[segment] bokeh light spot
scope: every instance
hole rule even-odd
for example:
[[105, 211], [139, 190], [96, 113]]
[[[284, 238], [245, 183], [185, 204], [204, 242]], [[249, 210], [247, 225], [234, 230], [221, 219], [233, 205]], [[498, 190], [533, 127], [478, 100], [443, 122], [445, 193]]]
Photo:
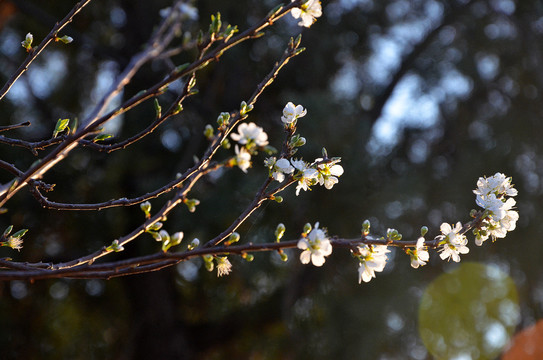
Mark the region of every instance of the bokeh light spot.
[[427, 288], [422, 297], [419, 309], [419, 332], [424, 344], [429, 352], [438, 359], [495, 359], [508, 344], [520, 316], [517, 293], [513, 280], [496, 265], [475, 263], [464, 263], [455, 269], [436, 278]]

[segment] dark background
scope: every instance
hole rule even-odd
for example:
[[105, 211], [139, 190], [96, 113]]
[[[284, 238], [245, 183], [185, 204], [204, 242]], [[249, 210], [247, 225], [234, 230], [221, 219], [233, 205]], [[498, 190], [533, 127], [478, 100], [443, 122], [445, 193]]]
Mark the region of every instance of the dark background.
[[[543, 68], [543, 4], [538, 0], [475, 0], [471, 1], [425, 0], [344, 0], [323, 2], [323, 15], [302, 37], [306, 52], [292, 60], [258, 102], [249, 119], [268, 131], [271, 145], [281, 147], [281, 109], [289, 100], [309, 110], [297, 127], [308, 143], [298, 153], [308, 161], [320, 156], [323, 145], [331, 156], [341, 156], [345, 173], [331, 192], [320, 187], [296, 197], [293, 188], [285, 191], [283, 204], [271, 203], [256, 213], [240, 230], [242, 241], [271, 242], [277, 222], [287, 225], [286, 239], [296, 239], [305, 223], [318, 221], [333, 235], [356, 237], [364, 219], [371, 219], [374, 233], [383, 233], [389, 227], [398, 229], [406, 239], [416, 239], [421, 225], [428, 225], [430, 237], [438, 234], [441, 222], [469, 221], [469, 210], [476, 207], [473, 191], [479, 176], [502, 172], [511, 177], [519, 191], [517, 202], [520, 217], [516, 230], [503, 239], [471, 250], [462, 260], [496, 265], [514, 280], [520, 317], [513, 327], [520, 331], [542, 317], [543, 294], [541, 221], [542, 164], [541, 159]], [[233, 273], [220, 279], [196, 260], [154, 273], [110, 280], [60, 280], [0, 283], [0, 353], [2, 358], [82, 359], [221, 358], [279, 359], [290, 358], [429, 359], [418, 331], [418, 307], [424, 289], [443, 272], [453, 270], [457, 264], [443, 263], [434, 252], [429, 265], [415, 271], [400, 251], [391, 253], [387, 268], [368, 284], [357, 285], [357, 265], [347, 251], [336, 250], [322, 268], [300, 265], [298, 251], [288, 252], [290, 260], [283, 264], [276, 254], [257, 254], [252, 264], [232, 256]], [[158, 187], [191, 165], [193, 154], [201, 154], [207, 143], [201, 134], [206, 123], [214, 124], [219, 112], [236, 110], [279, 58], [288, 41], [302, 30], [289, 15], [267, 30], [265, 37], [240, 45], [197, 75], [199, 94], [186, 101], [184, 111], [140, 143], [109, 155], [78, 148], [44, 179], [57, 185], [51, 198], [60, 201], [97, 202], [119, 197], [136, 197]], [[0, 105], [0, 125], [31, 121], [33, 127], [8, 133], [31, 141], [49, 137], [57, 119], [81, 117], [97, 101], [104, 87], [126, 64], [148, 38], [168, 1], [94, 1], [64, 31], [75, 39], [71, 45], [51, 44]], [[9, 212], [0, 217], [0, 227], [30, 228], [21, 253], [2, 248], [0, 254], [21, 261], [61, 261], [80, 257], [133, 230], [143, 219], [138, 206], [94, 212], [62, 212], [45, 210], [24, 190], [8, 203]], [[236, 168], [200, 183], [191, 194], [202, 201], [195, 214], [176, 209], [165, 225], [169, 232], [184, 231], [186, 238], [210, 239], [227, 227], [247, 205], [267, 174], [259, 156], [246, 176]], [[26, 56], [19, 42], [31, 31], [37, 44], [74, 5], [74, 1], [1, 1], [0, 72], [5, 82]], [[187, 23], [186, 31], [207, 30], [211, 14], [220, 11], [224, 22], [247, 28], [276, 5], [275, 1], [209, 1], [198, 1], [199, 20]], [[146, 103], [125, 115], [116, 134], [122, 140], [144, 127], [154, 114], [152, 103]], [[144, 67], [122, 95], [125, 99], [163, 78], [168, 64], [158, 61]], [[25, 169], [35, 160], [28, 151], [1, 145], [1, 158]], [[131, 244], [119, 257], [159, 251], [159, 245], [147, 235]], [[176, 66], [193, 58], [193, 52], [172, 58]], [[156, 209], [169, 198], [165, 196], [152, 202]], [[482, 351], [471, 358], [493, 358]], [[2, 171], [0, 183], [11, 179]]]

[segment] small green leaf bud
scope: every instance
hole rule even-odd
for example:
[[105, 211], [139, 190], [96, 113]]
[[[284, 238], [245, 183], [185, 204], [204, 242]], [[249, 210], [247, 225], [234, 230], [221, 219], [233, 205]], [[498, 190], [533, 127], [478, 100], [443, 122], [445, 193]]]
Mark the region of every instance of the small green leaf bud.
[[184, 233], [182, 232], [175, 232], [171, 237], [171, 242], [172, 246], [175, 246], [180, 244], [181, 243], [184, 236]]
[[11, 225], [7, 227], [4, 232], [2, 236], [3, 237], [5, 238], [6, 237], [10, 234], [13, 228], [13, 225]]
[[242, 101], [240, 105], [240, 116], [244, 116], [254, 108], [253, 104], [249, 105], [244, 101]]
[[365, 236], [369, 235], [370, 231], [370, 225], [371, 227], [370, 221], [366, 219], [363, 223], [362, 226], [362, 232], [363, 236]]
[[225, 138], [221, 143], [221, 147], [223, 147], [225, 149], [230, 149], [231, 145], [231, 144], [228, 139], [229, 138]]
[[212, 255], [205, 255], [201, 258], [203, 258], [206, 269], [206, 270], [210, 272], [213, 271], [214, 268], [213, 257]]
[[428, 232], [428, 227], [424, 226], [422, 226], [420, 232], [421, 232], [421, 236], [424, 237]]
[[26, 37], [25, 35], [25, 40], [21, 42], [22, 47], [26, 49], [27, 52], [30, 52], [32, 49], [33, 36], [31, 33], [27, 33]]
[[282, 203], [284, 199], [283, 198], [282, 196], [274, 196], [272, 200], [276, 201], [278, 203]]
[[323, 159], [328, 159], [328, 155], [327, 151], [323, 146], [322, 151]]
[[281, 251], [280, 256], [281, 260], [284, 262], [288, 261], [288, 257], [286, 253], [282, 252]]
[[91, 141], [96, 142], [97, 142], [105, 140], [113, 137], [113, 135], [111, 134], [101, 134], [99, 135], [98, 135]]
[[190, 213], [191, 211], [191, 213], [195, 212], [196, 208], [196, 206], [200, 204], [200, 201], [197, 199], [187, 199], [184, 201]]
[[221, 112], [217, 119], [217, 122], [219, 126], [228, 125], [229, 123], [230, 117], [230, 113], [226, 112]]
[[29, 229], [22, 229], [18, 231], [11, 236], [11, 238], [15, 238], [18, 239], [24, 236], [28, 230]]
[[239, 241], [240, 240], [240, 236], [239, 233], [235, 232], [229, 236], [227, 241], [225, 243], [226, 246], [228, 246]]
[[209, 30], [210, 35], [213, 35], [218, 33], [219, 32], [222, 25], [220, 12], [217, 12], [217, 15], [211, 15], [211, 22]]
[[163, 225], [161, 222], [158, 221], [148, 226], [147, 231], [157, 231], [161, 229]]
[[196, 79], [193, 75], [193, 77], [191, 77], [189, 81], [188, 88], [190, 91], [196, 84]]
[[189, 67], [190, 63], [184, 63], [184, 64], [177, 66], [174, 71], [176, 72], [174, 73], [180, 73], [185, 70], [185, 69]]
[[254, 260], [254, 256], [252, 254], [242, 253], [242, 258], [249, 262], [252, 262]]
[[155, 98], [154, 101], [154, 105], [156, 116], [156, 118], [161, 118], [161, 113], [162, 109], [157, 98]]
[[151, 204], [149, 201], [146, 201], [140, 204], [140, 208], [144, 213], [146, 218], [150, 218]]
[[59, 119], [56, 124], [55, 129], [53, 133], [53, 138], [55, 138], [58, 134], [67, 129], [69, 130], [69, 126], [68, 128], [69, 122], [71, 120], [67, 119]]
[[312, 225], [310, 223], [306, 223], [304, 226], [303, 231], [304, 234], [308, 234], [312, 229]]
[[112, 252], [111, 251], [115, 252], [119, 252], [124, 250], [124, 247], [120, 244], [118, 240], [114, 240], [111, 244], [111, 245], [106, 248], [106, 251]]
[[170, 237], [169, 233], [165, 230], [160, 230], [158, 234], [159, 234], [160, 238], [160, 241], [166, 242], [164, 241], [170, 241]]
[[188, 246], [188, 250], [192, 250], [199, 246], [200, 242], [198, 238], [194, 238]]
[[67, 44], [71, 43], [73, 40], [73, 38], [67, 35], [65, 35], [59, 38], [56, 38], [57, 41], [61, 41], [62, 43]]
[[286, 230], [286, 228], [284, 224], [283, 223], [279, 223], [276, 228], [275, 233], [276, 240], [278, 243], [283, 236]]
[[205, 127], [204, 132], [204, 136], [207, 138], [205, 139], [211, 140], [214, 136], [214, 131], [213, 127], [209, 124], [208, 123]]

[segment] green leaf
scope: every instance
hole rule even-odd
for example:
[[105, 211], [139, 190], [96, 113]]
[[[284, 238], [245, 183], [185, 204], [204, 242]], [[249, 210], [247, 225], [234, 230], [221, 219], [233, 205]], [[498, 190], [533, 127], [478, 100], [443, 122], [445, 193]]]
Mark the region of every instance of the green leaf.
[[11, 236], [14, 238], [20, 238], [24, 236], [28, 230], [29, 229], [22, 229], [18, 231]]
[[3, 237], [5, 238], [6, 237], [10, 234], [13, 228], [13, 225], [11, 225], [7, 227], [2, 236]]
[[58, 134], [67, 129], [69, 129], [68, 125], [70, 120], [68, 119], [59, 119], [56, 124], [55, 129], [53, 133], [53, 138], [55, 138]]
[[157, 118], [161, 118], [161, 113], [162, 109], [157, 98], [154, 99], [154, 104], [156, 115]]
[[113, 135], [111, 134], [102, 134], [98, 135], [91, 141], [95, 142], [102, 141], [113, 137]]

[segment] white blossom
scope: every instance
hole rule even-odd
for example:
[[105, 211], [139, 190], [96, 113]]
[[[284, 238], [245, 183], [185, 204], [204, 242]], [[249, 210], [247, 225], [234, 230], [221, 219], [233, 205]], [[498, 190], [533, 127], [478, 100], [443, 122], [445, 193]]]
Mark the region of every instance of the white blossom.
[[[282, 122], [286, 125], [288, 126], [295, 123], [297, 119], [302, 117], [306, 115], [307, 111], [301, 106], [303, 105], [297, 105], [295, 106], [292, 102], [288, 102], [284, 108], [283, 110], [283, 114], [281, 118]], [[292, 9], [295, 10], [297, 9]]]
[[288, 159], [282, 158], [278, 160], [277, 160], [274, 165], [274, 171], [272, 172], [272, 176], [276, 181], [281, 182], [285, 179], [285, 174], [290, 174], [294, 172], [294, 168], [290, 163]]
[[239, 133], [232, 133], [231, 138], [236, 141], [241, 145], [249, 144], [249, 146], [254, 143], [258, 146], [264, 146], [268, 144], [268, 135], [264, 132], [263, 128], [258, 126], [253, 122], [249, 123], [243, 123], [239, 125], [237, 129]]
[[494, 240], [497, 238], [502, 238], [506, 236], [507, 232], [515, 229], [519, 215], [513, 208], [516, 204], [516, 200], [505, 196], [516, 196], [518, 193], [511, 183], [511, 178], [501, 173], [497, 173], [493, 176], [488, 178], [484, 177], [480, 177], [477, 182], [477, 189], [473, 191], [476, 195], [476, 203], [487, 211], [489, 216], [483, 222], [475, 231], [476, 235], [476, 239], [475, 243], [479, 246], [490, 237]]
[[300, 18], [301, 21], [297, 24], [300, 26], [309, 27], [317, 20], [315, 19], [322, 15], [322, 7], [320, 1], [316, 0], [309, 0], [302, 5], [298, 8], [293, 8], [291, 11], [291, 15], [296, 19]]
[[306, 162], [300, 159], [301, 160], [291, 160], [292, 166], [300, 172], [295, 176], [298, 176], [298, 183], [296, 189], [296, 195], [298, 196], [301, 189], [307, 191], [311, 185], [314, 185], [318, 180], [318, 176], [319, 174], [317, 170], [308, 166]]
[[333, 248], [328, 237], [326, 235], [325, 231], [318, 229], [319, 223], [316, 223], [314, 228], [309, 233], [306, 237], [303, 237], [298, 241], [297, 246], [299, 249], [304, 250], [300, 255], [300, 260], [303, 264], [307, 264], [311, 261], [314, 266], [322, 266], [325, 261], [325, 256], [329, 256], [332, 252]]
[[466, 254], [469, 252], [469, 248], [467, 246], [467, 238], [463, 235], [458, 233], [462, 230], [462, 225], [459, 221], [454, 227], [447, 223], [443, 223], [440, 227], [442, 234], [436, 237], [439, 240], [442, 247], [439, 251], [440, 251], [440, 258], [443, 260], [447, 259], [448, 260], [452, 259], [455, 263], [460, 261], [460, 254]]
[[388, 259], [386, 254], [390, 252], [386, 245], [375, 245], [369, 246], [365, 244], [361, 246], [358, 246], [358, 250], [359, 254], [356, 256], [359, 258], [360, 262], [358, 270], [359, 278], [359, 283], [363, 282], [369, 282], [373, 278], [375, 278], [375, 272], [382, 272], [386, 264], [387, 259]]
[[477, 182], [477, 189], [473, 191], [476, 195], [486, 196], [491, 193], [495, 193], [496, 195], [501, 194], [509, 196], [516, 196], [518, 192], [513, 188], [511, 183], [512, 179], [511, 177], [507, 177], [502, 173], [498, 173], [488, 178], [484, 177], [480, 177]]
[[410, 250], [409, 254], [411, 258], [411, 266], [414, 268], [419, 268], [417, 267], [422, 266], [426, 265], [426, 264], [429, 259], [429, 254], [427, 250], [424, 246], [425, 238], [421, 237], [417, 240], [416, 247], [414, 250]]
[[236, 158], [235, 159], [237, 165], [242, 171], [246, 173], [248, 168], [251, 166], [251, 156], [249, 152], [243, 147], [239, 148], [237, 144], [235, 147]]
[[223, 257], [218, 257], [216, 258], [217, 264], [216, 269], [217, 267], [217, 276], [220, 277], [224, 275], [228, 275], [231, 271], [232, 265], [229, 261], [227, 257]]
[[[321, 186], [324, 185], [326, 189], [331, 189], [339, 181], [338, 178], [340, 176], [345, 172], [342, 166], [337, 163], [341, 160], [335, 160], [327, 163], [318, 164], [317, 168], [319, 173], [318, 176], [318, 181]], [[317, 158], [314, 162], [319, 162], [324, 160], [321, 158]]]

